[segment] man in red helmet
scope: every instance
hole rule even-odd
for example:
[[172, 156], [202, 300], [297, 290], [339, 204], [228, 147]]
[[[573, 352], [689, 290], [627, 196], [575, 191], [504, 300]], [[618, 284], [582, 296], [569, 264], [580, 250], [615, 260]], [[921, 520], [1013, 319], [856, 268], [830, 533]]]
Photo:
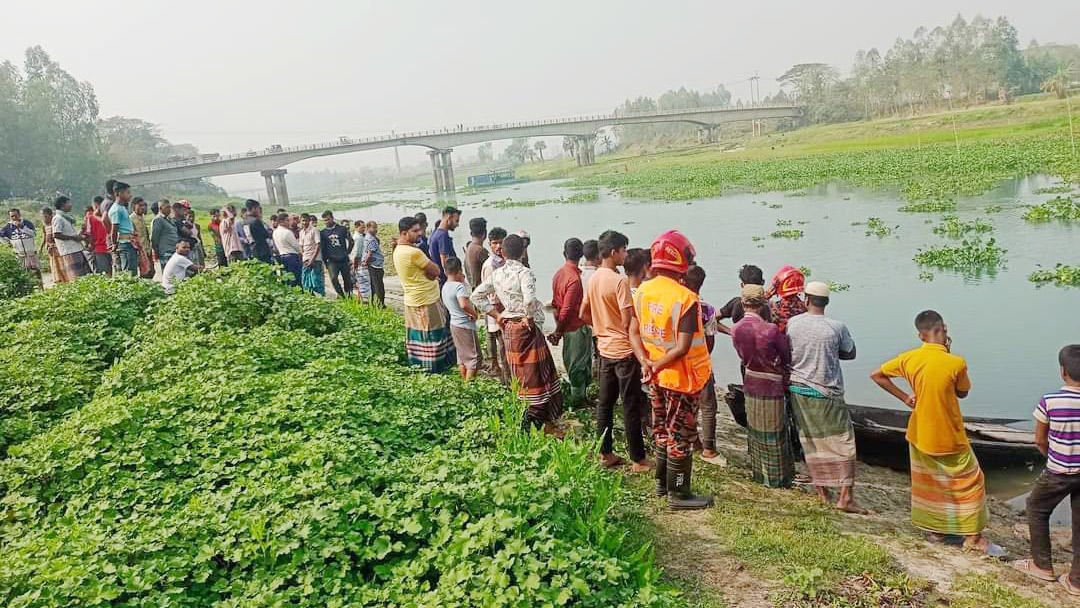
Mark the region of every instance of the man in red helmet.
[[801, 295], [804, 289], [805, 276], [803, 272], [797, 268], [790, 266], [783, 266], [773, 277], [771, 286], [766, 293], [766, 298], [771, 298], [772, 294], [779, 296], [779, 301], [770, 303], [770, 311], [773, 323], [777, 325], [781, 332], [786, 332], [787, 321], [792, 317], [807, 312], [807, 306]]
[[651, 267], [656, 276], [640, 285], [634, 296], [634, 321], [630, 326], [631, 345], [642, 366], [643, 379], [652, 384], [653, 435], [657, 448], [657, 495], [668, 495], [670, 509], [675, 510], [700, 509], [712, 506], [713, 497], [694, 495], [691, 491], [692, 463], [692, 445], [697, 438], [697, 413], [712, 371], [702, 323], [700, 302], [697, 295], [680, 282], [692, 263], [695, 252], [689, 240], [678, 231], [669, 231], [659, 236], [651, 247]]

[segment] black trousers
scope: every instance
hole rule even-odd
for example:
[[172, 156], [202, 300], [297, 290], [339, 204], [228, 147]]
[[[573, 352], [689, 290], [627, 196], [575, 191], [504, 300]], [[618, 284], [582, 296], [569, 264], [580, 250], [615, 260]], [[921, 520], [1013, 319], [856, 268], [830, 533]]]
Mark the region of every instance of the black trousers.
[[[328, 268], [332, 287], [339, 297], [352, 297], [353, 285], [351, 270], [351, 262], [347, 259], [342, 260], [326, 260], [326, 264]], [[339, 274], [341, 279], [339, 284]]]
[[385, 272], [383, 268], [368, 267], [367, 271], [369, 276], [373, 298], [380, 307], [385, 307], [385, 293], [384, 278]]
[[1064, 498], [1070, 497], [1072, 516], [1073, 557], [1070, 581], [1074, 586], [1080, 586], [1080, 474], [1067, 475], [1063, 474], [1056, 474], [1044, 469], [1040, 475], [1027, 499], [1026, 510], [1029, 527], [1032, 556], [1036, 566], [1046, 570], [1052, 569], [1052, 563], [1049, 520], [1052, 512]]
[[632, 461], [638, 462], [646, 458], [642, 430], [642, 417], [647, 401], [641, 385], [641, 373], [640, 364], [634, 356], [621, 359], [610, 359], [600, 356], [599, 375], [599, 394], [596, 412], [597, 424], [602, 440], [600, 451], [604, 455], [612, 452], [613, 444], [614, 405], [621, 396], [623, 404], [623, 417], [628, 453]]

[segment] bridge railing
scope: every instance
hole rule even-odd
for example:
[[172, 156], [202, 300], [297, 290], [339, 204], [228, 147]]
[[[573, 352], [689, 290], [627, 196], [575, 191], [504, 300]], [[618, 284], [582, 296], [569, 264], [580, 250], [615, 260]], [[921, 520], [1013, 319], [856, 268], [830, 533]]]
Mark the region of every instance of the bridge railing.
[[631, 112], [616, 111], [611, 114], [546, 119], [531, 121], [468, 126], [460, 125], [455, 127], [358, 138], [343, 138], [336, 141], [297, 146], [292, 146], [226, 155], [217, 155], [212, 159], [204, 161], [198, 157], [194, 157], [146, 166], [129, 170], [129, 174], [134, 174], [188, 166], [210, 164], [291, 153], [352, 146], [401, 140], [403, 143], [409, 139], [439, 135], [481, 132], [512, 128], [522, 128], [583, 122], [616, 120], [623, 118], [666, 116], [685, 114], [702, 114], [756, 109], [779, 108], [797, 108], [793, 104], [760, 103], [741, 107], [724, 106]]

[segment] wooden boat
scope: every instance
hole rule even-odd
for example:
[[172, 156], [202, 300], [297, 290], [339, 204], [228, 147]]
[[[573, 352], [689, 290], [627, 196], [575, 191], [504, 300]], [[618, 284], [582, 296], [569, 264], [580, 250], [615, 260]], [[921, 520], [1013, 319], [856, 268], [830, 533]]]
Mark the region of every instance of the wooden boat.
[[[1036, 461], [1042, 458], [1034, 442], [1034, 433], [1028, 420], [1018, 419], [964, 416], [964, 425], [973, 448], [980, 459], [1017, 464]], [[848, 404], [860, 453], [872, 454], [903, 453], [906, 461], [907, 446], [905, 437], [910, 411], [877, 407]], [[724, 399], [737, 423], [746, 427], [745, 403], [741, 385], [730, 383]]]

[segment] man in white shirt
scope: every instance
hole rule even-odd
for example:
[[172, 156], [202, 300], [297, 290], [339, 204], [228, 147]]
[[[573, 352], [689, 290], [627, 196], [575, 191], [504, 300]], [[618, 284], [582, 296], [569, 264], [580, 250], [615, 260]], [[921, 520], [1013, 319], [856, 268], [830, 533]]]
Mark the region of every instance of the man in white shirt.
[[176, 290], [176, 284], [186, 279], [189, 273], [198, 272], [201, 268], [193, 263], [190, 259], [191, 250], [190, 243], [186, 241], [178, 241], [175, 253], [170, 258], [163, 271], [161, 283], [166, 294], [173, 295]]
[[51, 226], [55, 243], [63, 266], [64, 275], [71, 281], [91, 273], [89, 263], [84, 253], [83, 243], [85, 238], [75, 227], [75, 219], [69, 214], [73, 206], [67, 196], [61, 196], [56, 199], [54, 206], [57, 211], [54, 215]]
[[288, 213], [282, 213], [277, 216], [277, 226], [274, 230], [272, 236], [275, 248], [278, 254], [278, 259], [287, 272], [293, 274], [289, 282], [290, 286], [299, 286], [301, 282], [302, 263], [300, 254], [301, 250], [300, 242], [290, 228], [290, 219]]

